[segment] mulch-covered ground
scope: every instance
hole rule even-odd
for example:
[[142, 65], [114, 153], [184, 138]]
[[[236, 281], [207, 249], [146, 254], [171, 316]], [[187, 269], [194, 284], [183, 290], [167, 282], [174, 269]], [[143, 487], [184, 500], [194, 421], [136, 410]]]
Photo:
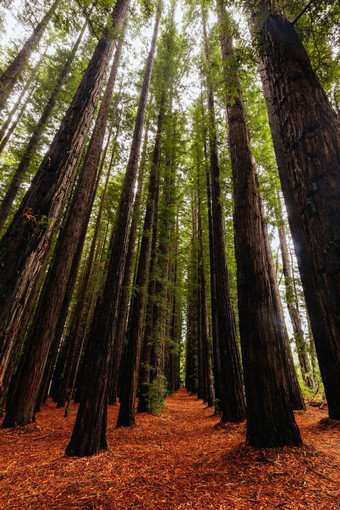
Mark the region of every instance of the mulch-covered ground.
[[22, 428], [0, 430], [0, 506], [1, 510], [18, 509], [145, 509], [152, 510], [193, 508], [198, 509], [304, 509], [331, 510], [340, 508], [340, 431], [337, 423], [321, 422], [327, 415], [327, 411], [309, 407], [307, 412], [295, 413], [305, 443], [301, 448], [251, 449], [245, 445], [245, 424], [220, 427], [211, 409], [184, 390], [168, 398], [166, 410], [158, 416], [138, 415], [136, 427], [131, 429], [114, 429], [118, 408], [110, 405], [108, 435], [109, 449], [94, 456], [80, 459], [66, 457], [63, 452], [69, 440], [76, 413], [75, 407], [67, 419], [63, 418], [63, 410], [57, 410], [52, 402], [47, 403], [37, 417], [36, 423]]

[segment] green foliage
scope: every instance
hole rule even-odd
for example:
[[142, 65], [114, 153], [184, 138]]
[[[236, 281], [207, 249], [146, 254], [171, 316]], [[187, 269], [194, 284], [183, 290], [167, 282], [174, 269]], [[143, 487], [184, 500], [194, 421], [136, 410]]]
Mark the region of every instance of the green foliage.
[[147, 404], [149, 411], [153, 414], [158, 414], [164, 409], [165, 405], [165, 399], [167, 395], [167, 381], [165, 376], [158, 374], [148, 386], [147, 399]]

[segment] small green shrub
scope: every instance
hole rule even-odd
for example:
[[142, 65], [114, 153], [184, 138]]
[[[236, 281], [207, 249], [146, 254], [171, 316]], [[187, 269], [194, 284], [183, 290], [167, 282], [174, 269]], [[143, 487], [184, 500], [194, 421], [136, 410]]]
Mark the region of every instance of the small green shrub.
[[150, 383], [147, 395], [147, 399], [148, 407], [149, 411], [154, 414], [158, 414], [164, 409], [165, 405], [165, 398], [167, 395], [167, 381], [164, 375], [157, 375], [155, 379]]

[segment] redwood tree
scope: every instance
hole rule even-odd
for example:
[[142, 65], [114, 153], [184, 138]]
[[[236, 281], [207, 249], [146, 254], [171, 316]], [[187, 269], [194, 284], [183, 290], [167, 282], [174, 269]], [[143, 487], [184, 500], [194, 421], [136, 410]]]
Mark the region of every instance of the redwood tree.
[[2, 110], [5, 104], [8, 95], [11, 89], [17, 80], [21, 72], [27, 63], [31, 55], [38, 45], [44, 33], [51, 18], [55, 12], [61, 0], [55, 0], [40, 22], [38, 23], [29, 39], [26, 42], [20, 51], [0, 77], [0, 110]]
[[227, 110], [229, 129], [229, 143], [233, 176], [235, 209], [234, 218], [237, 272], [239, 320], [247, 404], [247, 440], [251, 446], [262, 447], [274, 447], [282, 445], [299, 445], [301, 441], [299, 430], [295, 422], [284, 369], [282, 353], [284, 340], [282, 322], [284, 316], [280, 312], [274, 290], [268, 263], [269, 258], [266, 232], [263, 223], [263, 217], [253, 156], [251, 154], [249, 137], [232, 43], [230, 36], [230, 26], [226, 12], [219, 2], [220, 32], [226, 90]]
[[85, 382], [75, 424], [70, 442], [66, 449], [66, 454], [70, 456], [83, 456], [90, 455], [107, 448], [106, 433], [108, 395], [110, 387], [109, 380], [110, 370], [112, 363], [112, 353], [118, 317], [118, 308], [121, 292], [121, 287], [124, 270], [134, 190], [137, 173], [147, 99], [156, 45], [160, 15], [160, 5], [157, 12], [151, 47], [147, 60], [135, 124], [129, 159], [119, 205], [116, 218], [116, 225], [110, 245], [111, 249], [107, 275], [102, 295], [97, 303], [90, 331], [88, 346], [88, 355], [89, 365], [88, 376]]
[[330, 418], [340, 419], [340, 297], [340, 242], [339, 238], [340, 224], [340, 182], [340, 143], [339, 128], [336, 115], [312, 67], [307, 53], [293, 24], [268, 0], [245, 2], [251, 13], [253, 28], [257, 41], [261, 64], [267, 106], [282, 187], [285, 200], [302, 282], [328, 405]]
[[[226, 254], [223, 215], [221, 197], [220, 172], [217, 143], [215, 119], [213, 90], [210, 78], [208, 73], [207, 83], [209, 131], [209, 147], [211, 182], [212, 225], [213, 259], [215, 280], [216, 300], [215, 305], [216, 323], [218, 330], [218, 347], [219, 353], [222, 414], [222, 421], [242, 421], [245, 417], [245, 403], [243, 390], [241, 362], [237, 343], [235, 319], [231, 299], [229, 278]], [[203, 32], [203, 38], [206, 64], [210, 74], [210, 63], [205, 14], [202, 8]]]
[[62, 331], [65, 321], [69, 303], [71, 298], [91, 210], [95, 195], [98, 179], [98, 168], [106, 127], [107, 119], [121, 52], [123, 39], [121, 38], [116, 51], [108, 81], [88, 148], [84, 163], [81, 170], [68, 212], [67, 219], [59, 235], [54, 253], [54, 258], [43, 286], [27, 342], [26, 357], [25, 362], [15, 394], [11, 396], [3, 426], [25, 425], [33, 420], [36, 402], [48, 355], [56, 335], [56, 330]]
[[129, 5], [129, 0], [118, 0], [112, 12], [112, 26], [105, 29], [70, 106], [54, 139], [32, 183], [0, 244], [1, 273], [0, 296], [2, 307], [0, 318], [0, 353], [1, 357], [0, 368], [0, 387], [11, 353], [25, 307], [29, 306], [35, 282], [42, 270], [51, 248], [52, 239], [58, 225], [75, 174], [77, 163], [82, 152], [95, 108], [98, 102], [106, 74], [109, 59], [112, 53], [117, 29], [123, 22]]

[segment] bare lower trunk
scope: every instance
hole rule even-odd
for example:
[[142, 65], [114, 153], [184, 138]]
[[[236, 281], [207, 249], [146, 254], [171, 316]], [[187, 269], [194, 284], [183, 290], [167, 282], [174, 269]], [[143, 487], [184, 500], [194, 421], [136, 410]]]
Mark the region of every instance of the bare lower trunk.
[[147, 203], [145, 214], [141, 247], [139, 256], [135, 288], [130, 306], [131, 310], [127, 330], [127, 347], [124, 383], [122, 386], [120, 396], [120, 408], [117, 422], [117, 426], [131, 426], [135, 424], [135, 401], [137, 391], [141, 348], [147, 285], [149, 269], [149, 260], [151, 249], [151, 234], [153, 225], [156, 202], [158, 197], [159, 177], [159, 173], [161, 150], [161, 138], [165, 112], [165, 94], [163, 93], [158, 121], [153, 158], [150, 174]]
[[269, 267], [269, 251], [266, 233], [263, 223], [263, 217], [254, 163], [250, 148], [250, 143], [231, 38], [227, 36], [229, 24], [226, 12], [219, 3], [219, 9], [221, 46], [224, 64], [224, 79], [226, 88], [227, 110], [229, 129], [229, 144], [231, 157], [234, 187], [234, 200], [235, 204], [234, 223], [238, 294], [239, 321], [247, 405], [247, 440], [252, 447], [274, 447], [282, 445], [299, 445], [301, 441], [299, 430], [295, 422], [286, 380], [282, 354], [284, 341], [282, 323], [283, 318], [277, 302]]
[[[25, 150], [18, 167], [12, 179], [9, 187], [4, 197], [0, 207], [0, 230], [1, 230], [6, 220], [23, 178], [27, 170], [38, 145], [57, 98], [62, 86], [66, 79], [75, 55], [80, 43], [86, 27], [88, 23], [85, 23], [71, 52], [62, 70], [55, 86], [47, 102], [44, 110], [33, 132], [29, 142]], [[2, 142], [0, 145], [0, 154], [2, 149]]]
[[204, 399], [208, 404], [209, 407], [213, 405], [214, 397], [212, 374], [212, 365], [211, 348], [209, 334], [208, 307], [207, 298], [206, 278], [205, 273], [205, 264], [203, 239], [202, 214], [200, 180], [200, 169], [198, 165], [198, 230], [199, 252], [199, 276], [200, 286], [199, 290], [200, 294], [200, 309], [202, 338], [202, 348], [203, 382], [204, 387], [203, 391], [204, 395]]
[[312, 68], [307, 54], [292, 24], [286, 19], [276, 14], [269, 14], [269, 3], [264, 1], [259, 7], [248, 1], [253, 17], [253, 26], [258, 38], [265, 95], [279, 171], [308, 311], [327, 399], [330, 417], [340, 419], [340, 311], [340, 248], [339, 239], [340, 223], [339, 184], [340, 166], [339, 131], [336, 117]]
[[118, 316], [118, 305], [121, 293], [121, 286], [124, 270], [134, 190], [138, 165], [147, 99], [156, 45], [160, 15], [160, 11], [158, 10], [150, 52], [147, 61], [135, 125], [129, 160], [116, 219], [116, 225], [111, 244], [111, 252], [107, 275], [102, 295], [97, 303], [90, 331], [88, 348], [90, 365], [87, 378], [85, 382], [75, 424], [70, 442], [66, 449], [66, 454], [72, 456], [82, 456], [94, 454], [101, 449], [107, 449], [106, 432], [107, 408], [109, 389], [109, 375], [112, 362], [112, 352]]
[[117, 323], [117, 329], [115, 338], [113, 362], [111, 377], [111, 384], [110, 401], [114, 404], [118, 388], [118, 384], [120, 364], [122, 357], [124, 336], [126, 328], [126, 319], [127, 321], [129, 299], [131, 295], [131, 283], [133, 271], [136, 239], [137, 237], [138, 222], [140, 206], [145, 163], [148, 137], [148, 125], [146, 128], [143, 151], [139, 172], [137, 188], [133, 209], [126, 260], [123, 280], [122, 285], [122, 293], [119, 306], [119, 315]]
[[50, 252], [53, 236], [58, 225], [58, 220], [63, 210], [76, 170], [76, 166], [84, 146], [95, 108], [101, 92], [114, 42], [112, 35], [113, 29], [123, 22], [129, 2], [129, 0], [118, 0], [113, 12], [113, 27], [101, 38], [70, 106], [48, 152], [44, 158], [30, 188], [0, 244], [1, 271], [0, 297], [2, 302], [0, 346], [1, 361], [0, 370], [0, 386], [11, 352], [21, 318], [26, 306], [29, 306], [32, 289], [44, 266], [44, 263]]
[[[209, 125], [210, 131], [209, 137], [211, 184], [213, 241], [213, 255], [216, 292], [216, 307], [221, 377], [222, 421], [242, 421], [245, 417], [245, 403], [243, 391], [242, 372], [240, 357], [237, 343], [235, 319], [231, 299], [229, 278], [226, 254], [222, 205], [221, 200], [220, 174], [218, 156], [213, 93], [212, 87], [208, 80], [207, 90], [208, 96]], [[204, 13], [203, 17], [203, 28], [206, 62], [209, 66], [209, 57], [208, 44]]]

